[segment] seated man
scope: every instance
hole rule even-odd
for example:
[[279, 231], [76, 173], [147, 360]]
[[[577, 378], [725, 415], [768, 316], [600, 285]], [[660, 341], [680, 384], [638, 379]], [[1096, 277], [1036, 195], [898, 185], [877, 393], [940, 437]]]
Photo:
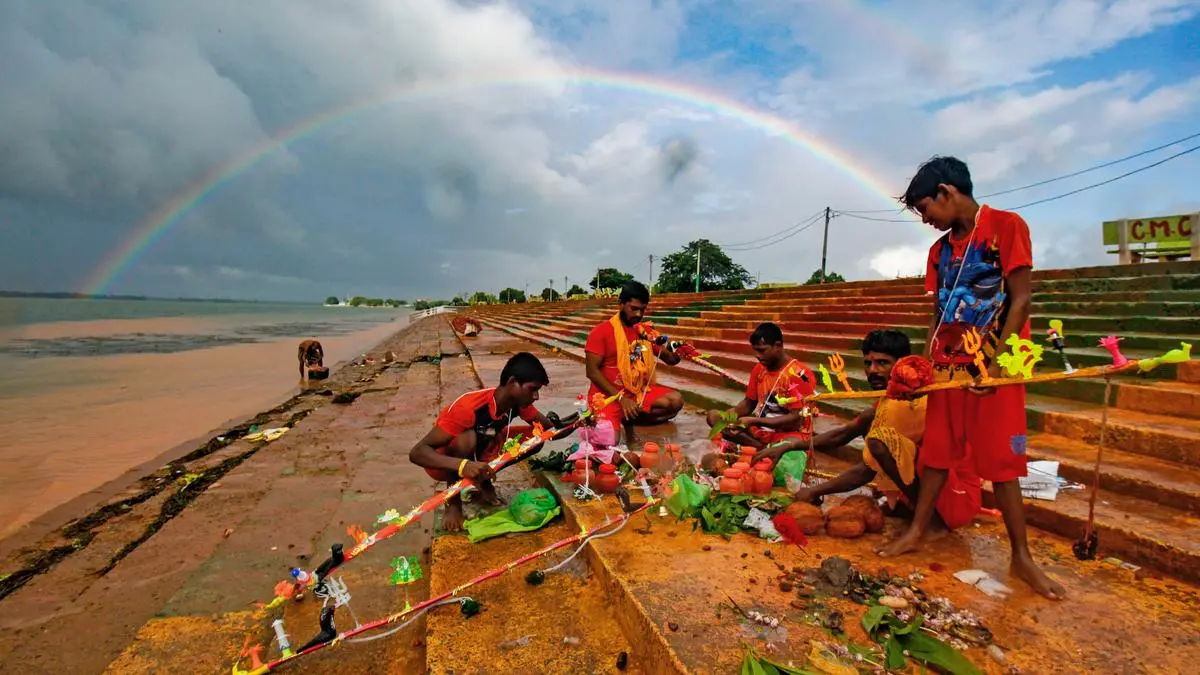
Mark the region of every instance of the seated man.
[[[898, 489], [900, 498], [911, 508], [915, 506], [919, 492], [919, 473], [921, 465], [918, 447], [924, 431], [925, 399], [902, 401], [884, 398], [847, 425], [819, 434], [812, 442], [814, 449], [832, 450], [864, 435], [866, 439], [862, 462], [830, 480], [798, 491], [794, 498], [801, 501], [818, 501], [826, 495], [847, 492], [866, 485], [881, 473], [895, 485], [881, 487], [891, 498]], [[971, 472], [971, 462], [965, 462], [949, 472], [949, 479], [936, 504], [937, 513], [948, 528], [957, 528], [970, 523], [981, 507], [981, 480]], [[887, 389], [893, 365], [901, 358], [911, 354], [908, 336], [896, 330], [875, 330], [866, 336], [862, 345], [865, 375], [873, 390]], [[806, 444], [798, 440], [762, 450], [758, 456], [776, 459], [785, 452], [807, 448]]]
[[[456, 399], [439, 414], [432, 429], [410, 451], [410, 461], [423, 468], [435, 480], [452, 483], [463, 477], [475, 481], [484, 502], [495, 505], [500, 503], [491, 480], [494, 474], [488, 463], [500, 454], [508, 438], [519, 440], [532, 429], [528, 426], [511, 426], [514, 415], [528, 423], [538, 423], [548, 430], [553, 426], [551, 421], [532, 405], [539, 397], [539, 389], [549, 383], [548, 374], [538, 358], [531, 353], [521, 352], [508, 359], [500, 375], [500, 386], [466, 393]], [[446, 502], [443, 528], [448, 531], [461, 530], [464, 518], [461, 498], [457, 495]]]
[[630, 281], [620, 290], [618, 311], [611, 319], [595, 326], [590, 332], [585, 345], [586, 374], [591, 383], [588, 395], [588, 401], [598, 392], [607, 397], [623, 392], [623, 396], [600, 413], [619, 428], [624, 424], [627, 444], [633, 442], [633, 425], [659, 424], [673, 419], [683, 407], [683, 397], [677, 392], [655, 383], [654, 373], [657, 358], [669, 365], [677, 365], [681, 359], [678, 355], [644, 338], [637, 326], [642, 320], [650, 300], [648, 288], [636, 281]]
[[[806, 414], [806, 405], [800, 399], [815, 392], [815, 378], [809, 370], [787, 354], [784, 348], [783, 333], [778, 325], [767, 322], [759, 325], [748, 339], [759, 361], [751, 371], [745, 396], [731, 411], [738, 416], [738, 426], [725, 429], [722, 434], [724, 439], [734, 444], [761, 448], [787, 440], [806, 443], [812, 433], [812, 415]], [[708, 423], [711, 428], [720, 420], [721, 412], [709, 411]], [[780, 403], [779, 399], [786, 401], [786, 405]]]

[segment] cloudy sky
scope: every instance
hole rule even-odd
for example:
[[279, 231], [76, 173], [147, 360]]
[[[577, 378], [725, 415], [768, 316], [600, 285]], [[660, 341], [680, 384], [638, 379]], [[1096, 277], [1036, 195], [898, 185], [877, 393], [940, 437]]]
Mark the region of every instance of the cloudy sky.
[[[829, 266], [849, 278], [876, 278], [919, 270], [933, 233], [890, 209], [918, 162], [934, 154], [957, 154], [969, 162], [982, 195], [1082, 169], [1200, 132], [1200, 2], [1164, 0], [999, 0], [949, 4], [930, 0], [723, 0], [283, 0], [176, 2], [157, 0], [5, 0], [0, 15], [0, 290], [90, 290], [116, 272], [104, 291], [153, 295], [308, 300], [347, 294], [405, 298], [449, 296], [455, 292], [584, 282], [597, 266], [618, 267], [646, 279], [650, 254], [659, 257], [700, 236], [719, 242], [762, 281], [803, 280], [820, 264], [821, 227], [797, 228], [827, 206], [846, 213], [830, 223]], [[1105, 263], [1101, 220], [1200, 209], [1199, 151], [1105, 187], [1021, 210], [1030, 223], [1040, 268]], [[984, 201], [1010, 208], [1098, 182], [1199, 144], [1198, 138], [1099, 171]], [[134, 245], [167, 223], [145, 247]]]

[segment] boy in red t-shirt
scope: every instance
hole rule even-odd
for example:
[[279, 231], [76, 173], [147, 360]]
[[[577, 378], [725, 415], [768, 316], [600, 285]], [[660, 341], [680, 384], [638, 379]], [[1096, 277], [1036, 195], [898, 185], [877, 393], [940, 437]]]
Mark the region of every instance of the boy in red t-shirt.
[[[1032, 249], [1028, 226], [1018, 214], [979, 205], [973, 197], [973, 187], [967, 165], [954, 157], [936, 157], [921, 165], [902, 198], [904, 205], [920, 215], [924, 221], [946, 234], [931, 246], [927, 264], [926, 289], [935, 299], [926, 348], [938, 380], [992, 378], [1001, 377], [996, 357], [1009, 349], [1006, 342], [1012, 334], [1028, 339], [1030, 331]], [[898, 555], [915, 549], [933, 513], [934, 504], [947, 480], [947, 471], [966, 455], [973, 459], [978, 477], [992, 482], [997, 505], [1004, 517], [1012, 551], [1011, 571], [1039, 593], [1054, 600], [1066, 596], [1063, 586], [1046, 575], [1033, 560], [1027, 540], [1023, 501], [1018, 479], [1026, 474], [1027, 435], [1024, 386], [1014, 385], [995, 388], [978, 387], [930, 393], [928, 399], [922, 457], [925, 464], [914, 521], [906, 534], [879, 551], [884, 556]], [[980, 338], [988, 372], [978, 373], [964, 345], [964, 336], [974, 328]]]
[[588, 394], [589, 401], [597, 392], [609, 397], [623, 391], [624, 396], [599, 413], [617, 428], [624, 426], [627, 444], [633, 442], [633, 425], [661, 424], [674, 418], [683, 407], [683, 398], [678, 392], [655, 383], [654, 376], [656, 358], [669, 365], [677, 365], [681, 358], [673, 352], [642, 338], [637, 326], [642, 320], [650, 300], [649, 290], [641, 282], [631, 281], [623, 286], [619, 296], [619, 310], [613, 317], [595, 326], [590, 332], [585, 344], [586, 374], [591, 383]]
[[[507, 438], [520, 439], [532, 429], [528, 426], [510, 426], [515, 415], [527, 423], [538, 423], [548, 430], [553, 423], [532, 405], [538, 400], [541, 387], [549, 383], [548, 374], [538, 358], [531, 353], [522, 352], [512, 356], [501, 371], [500, 386], [465, 393], [457, 398], [439, 414], [432, 429], [410, 451], [410, 461], [424, 468], [433, 479], [451, 484], [464, 477], [475, 481], [484, 502], [493, 505], [501, 504], [491, 480], [495, 474], [487, 464], [499, 455]], [[446, 510], [442, 521], [443, 529], [453, 531], [461, 529], [464, 518], [462, 501], [458, 495], [446, 501]]]
[[[812, 416], [804, 414], [807, 407], [801, 398], [815, 393], [816, 377], [802, 364], [789, 356], [784, 348], [783, 333], [779, 325], [766, 321], [755, 328], [749, 339], [758, 361], [752, 369], [744, 398], [731, 410], [738, 415], [739, 427], [726, 430], [722, 436], [729, 442], [761, 449], [769, 445], [788, 440], [808, 441], [812, 434]], [[708, 423], [711, 428], [720, 420], [720, 412], [713, 410], [708, 414]], [[780, 397], [788, 402], [780, 404]]]

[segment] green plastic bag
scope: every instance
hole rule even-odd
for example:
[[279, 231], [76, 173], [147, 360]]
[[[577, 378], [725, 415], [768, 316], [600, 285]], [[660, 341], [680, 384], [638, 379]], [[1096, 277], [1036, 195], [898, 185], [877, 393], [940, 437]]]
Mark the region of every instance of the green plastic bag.
[[678, 518], [682, 518], [694, 516], [697, 509], [708, 501], [711, 490], [710, 486], [697, 484], [688, 475], [679, 475], [671, 482], [671, 494], [664, 503], [668, 510]]
[[503, 509], [485, 517], [468, 520], [464, 524], [470, 542], [475, 543], [504, 534], [531, 531], [541, 528], [560, 513], [561, 509], [551, 494], [543, 487], [523, 491], [516, 496], [508, 509]]
[[509, 507], [509, 511], [516, 522], [525, 526], [530, 526], [543, 521], [546, 514], [557, 506], [557, 502], [551, 493], [546, 488], [534, 488], [522, 491], [515, 497]]
[[786, 486], [786, 480], [789, 475], [799, 482], [803, 479], [806, 468], [808, 456], [806, 451], [798, 450], [785, 453], [779, 460], [774, 469], [774, 486]]

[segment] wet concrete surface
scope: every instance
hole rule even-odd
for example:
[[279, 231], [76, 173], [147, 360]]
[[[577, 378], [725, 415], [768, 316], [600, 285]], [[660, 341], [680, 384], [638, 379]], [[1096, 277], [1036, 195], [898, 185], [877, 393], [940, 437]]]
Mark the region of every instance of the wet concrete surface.
[[[659, 653], [643, 656], [653, 673], [682, 669], [699, 673], [737, 672], [744, 640], [765, 651], [766, 641], [748, 638], [743, 623], [727, 607], [718, 613], [718, 606], [731, 598], [739, 604], [783, 619], [789, 637], [776, 645], [778, 656], [802, 661], [810, 639], [831, 639], [810, 613], [796, 607], [808, 601], [776, 585], [781, 568], [819, 566], [822, 559], [840, 555], [867, 572], [923, 573], [922, 589], [981, 616], [1012, 663], [1027, 673], [1191, 672], [1190, 664], [1200, 657], [1200, 597], [1195, 586], [1171, 579], [1135, 573], [1102, 561], [1080, 562], [1073, 557], [1068, 540], [1034, 530], [1030, 535], [1036, 561], [1066, 586], [1070, 597], [1064, 603], [1045, 600], [1008, 575], [1008, 545], [1001, 521], [981, 515], [972, 526], [926, 543], [919, 552], [895, 559], [880, 559], [873, 550], [901, 530], [904, 521], [889, 519], [885, 533], [849, 540], [814, 535], [805, 551], [741, 534], [729, 541], [692, 531], [692, 523], [651, 515], [610, 539], [593, 542], [590, 551], [594, 571], [608, 591], [624, 631], [644, 636], [648, 651], [660, 643]], [[547, 481], [558, 490], [572, 524], [591, 526], [619, 509], [613, 498], [585, 504], [575, 501], [558, 481]], [[642, 431], [643, 436], [686, 443], [705, 436], [704, 419], [689, 408], [671, 425]], [[952, 577], [954, 571], [979, 568], [1014, 588], [1008, 599], [994, 599]], [[577, 361], [525, 346], [541, 356], [554, 382], [582, 383], [582, 367]], [[867, 639], [858, 624], [864, 607], [833, 598], [828, 605], [845, 612], [848, 638], [866, 645]], [[484, 334], [472, 345], [476, 350], [515, 349], [509, 337]], [[996, 670], [997, 666], [978, 648], [966, 653], [980, 668]], [[834, 472], [847, 465], [836, 458], [821, 458], [820, 469]]]

